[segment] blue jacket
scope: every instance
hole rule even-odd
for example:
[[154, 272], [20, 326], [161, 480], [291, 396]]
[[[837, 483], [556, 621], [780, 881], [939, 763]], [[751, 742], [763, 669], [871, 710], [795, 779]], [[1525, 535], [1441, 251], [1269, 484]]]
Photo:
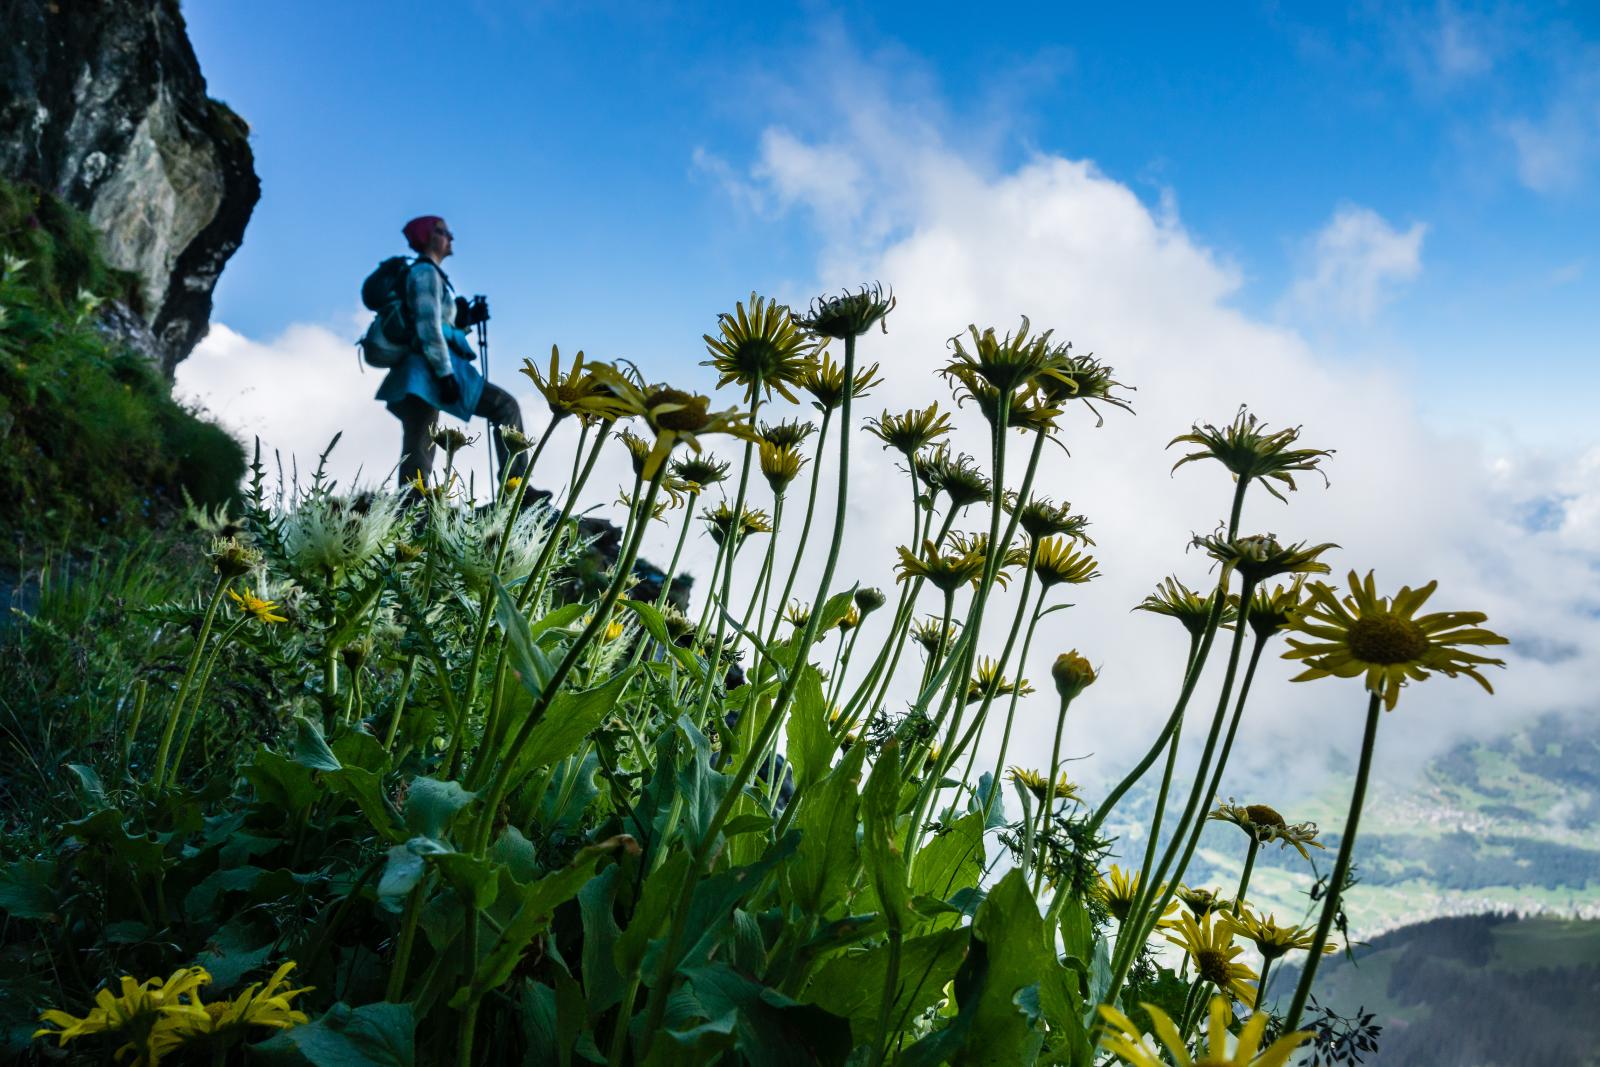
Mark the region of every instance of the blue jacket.
[[[397, 403], [407, 396], [415, 396], [433, 408], [445, 411], [465, 421], [470, 421], [484, 387], [484, 379], [470, 362], [474, 355], [468, 336], [448, 320], [445, 308], [453, 308], [453, 290], [445, 273], [429, 259], [419, 257], [410, 269], [407, 279], [407, 298], [417, 335], [410, 351], [390, 369], [375, 395], [393, 411]], [[445, 405], [440, 395], [438, 379], [446, 374], [454, 374], [462, 393], [457, 404]]]

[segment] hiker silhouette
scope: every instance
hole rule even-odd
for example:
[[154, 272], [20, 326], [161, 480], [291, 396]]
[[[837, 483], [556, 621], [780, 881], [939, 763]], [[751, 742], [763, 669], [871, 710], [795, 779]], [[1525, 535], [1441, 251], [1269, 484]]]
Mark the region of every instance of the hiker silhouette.
[[[441, 263], [453, 253], [454, 234], [441, 216], [422, 216], [409, 221], [401, 230], [416, 258], [405, 271], [400, 299], [403, 342], [395, 347], [401, 349], [375, 395], [402, 423], [402, 456], [398, 473], [402, 489], [420, 473], [425, 481], [431, 475], [435, 450], [431, 432], [441, 411], [466, 421], [482, 416], [492, 424], [494, 445], [500, 469], [506, 469], [508, 450], [500, 436], [501, 426], [522, 430], [521, 409], [511, 393], [489, 382], [471, 365], [476, 356], [464, 328], [474, 324], [474, 314], [487, 315], [486, 304], [471, 305], [454, 297], [453, 289]], [[520, 477], [526, 456], [520, 453], [512, 460], [508, 475]]]

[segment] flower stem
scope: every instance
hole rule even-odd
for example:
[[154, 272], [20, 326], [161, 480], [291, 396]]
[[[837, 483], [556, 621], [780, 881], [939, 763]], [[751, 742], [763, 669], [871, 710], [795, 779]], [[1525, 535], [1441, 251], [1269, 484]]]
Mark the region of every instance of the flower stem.
[[1381, 710], [1381, 695], [1374, 693], [1369, 695], [1367, 717], [1355, 783], [1338, 855], [1329, 882], [1322, 913], [1303, 973], [1297, 986], [1284, 1026], [1285, 1033], [1293, 1032], [1296, 1028], [1313, 984], [1317, 968], [1339, 907], [1342, 890], [1350, 868], [1354, 845], [1369, 778], [1372, 758]]
[[[1060, 761], [1060, 753], [1065, 724], [1072, 697], [1064, 694], [1060, 701], [1056, 727], [1053, 743], [1049, 775], [1040, 814], [1038, 830], [1035, 835], [1035, 841], [1042, 841], [1049, 826], [1049, 819], [1056, 797], [1055, 792]], [[1041, 891], [1044, 871], [1043, 855], [1041, 849], [1041, 861], [1035, 870], [1033, 892], [1036, 898]]]
[[233, 582], [233, 576], [218, 575], [210, 598], [190, 658], [175, 701], [168, 713], [167, 718], [159, 744], [150, 783], [159, 788], [165, 779], [169, 754], [181, 711], [184, 706], [200, 660], [208, 639], [218, 605], [226, 589]]
[[1235, 916], [1240, 915], [1244, 904], [1246, 891], [1249, 883], [1259, 848], [1259, 840], [1252, 831], [1245, 862], [1236, 894], [1232, 910]]

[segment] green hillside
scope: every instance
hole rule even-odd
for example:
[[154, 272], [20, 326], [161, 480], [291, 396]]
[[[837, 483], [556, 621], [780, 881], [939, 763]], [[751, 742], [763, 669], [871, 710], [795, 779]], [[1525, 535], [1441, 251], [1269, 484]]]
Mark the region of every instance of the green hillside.
[[[1380, 1031], [1377, 1055], [1366, 1057], [1365, 1067], [1582, 1067], [1600, 1063], [1600, 1015], [1593, 1008], [1600, 996], [1600, 922], [1541, 918], [1518, 920], [1494, 915], [1439, 919], [1386, 934], [1355, 950], [1355, 959], [1331, 958], [1318, 972], [1318, 1001], [1346, 1018], [1369, 1011]], [[1286, 968], [1281, 982], [1272, 983], [1279, 992], [1293, 988], [1294, 968]]]
[[[1403, 788], [1376, 782], [1369, 796], [1356, 854], [1359, 883], [1345, 898], [1353, 935], [1362, 939], [1443, 916], [1497, 913], [1600, 918], [1600, 726], [1552, 715], [1492, 742], [1461, 744], [1431, 762], [1418, 781]], [[1250, 884], [1251, 901], [1285, 919], [1306, 914], [1314, 878], [1308, 866], [1294, 851], [1268, 847], [1261, 851]], [[1228, 888], [1236, 883], [1244, 852], [1236, 827], [1213, 823], [1207, 830], [1187, 882]], [[1332, 787], [1282, 811], [1292, 821], [1312, 820], [1323, 826], [1327, 853], [1312, 852], [1326, 874], [1349, 800], [1339, 785]]]

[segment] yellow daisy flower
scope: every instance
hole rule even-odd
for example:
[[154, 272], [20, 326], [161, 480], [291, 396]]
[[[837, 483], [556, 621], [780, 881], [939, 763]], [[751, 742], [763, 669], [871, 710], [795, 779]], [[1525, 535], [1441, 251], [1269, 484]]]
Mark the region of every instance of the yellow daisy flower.
[[993, 686], [995, 696], [1009, 695], [1015, 692], [1022, 697], [1033, 693], [1034, 689], [1025, 678], [1014, 684], [1001, 674], [1001, 664], [992, 658], [986, 656], [980, 658], [976, 668], [976, 676], [969, 681], [966, 693], [966, 702], [970, 704], [982, 700]]
[[1403, 587], [1393, 599], [1377, 596], [1371, 570], [1363, 581], [1353, 569], [1347, 577], [1352, 592], [1341, 600], [1329, 586], [1318, 581], [1309, 585], [1310, 603], [1291, 623], [1291, 630], [1318, 640], [1302, 641], [1290, 636], [1284, 658], [1305, 661], [1307, 669], [1292, 680], [1303, 681], [1332, 676], [1349, 678], [1364, 676], [1366, 689], [1382, 698], [1386, 711], [1395, 708], [1401, 687], [1411, 680], [1425, 680], [1432, 670], [1451, 676], [1466, 674], [1492, 694], [1492, 686], [1476, 668], [1491, 665], [1504, 667], [1504, 660], [1481, 656], [1459, 647], [1507, 644], [1506, 638], [1479, 626], [1487, 617], [1480, 612], [1443, 612], [1417, 617], [1416, 612], [1438, 587], [1435, 580], [1418, 589]]
[[287, 622], [286, 617], [274, 613], [278, 606], [277, 602], [262, 599], [254, 595], [253, 591], [247, 588], [242, 594], [231, 589], [227, 592], [229, 596], [239, 607], [241, 613], [265, 624]]
[[[1122, 869], [1114, 863], [1099, 881], [1099, 893], [1111, 914], [1121, 923], [1126, 922], [1141, 886], [1142, 872]], [[1177, 901], [1172, 901], [1157, 926], [1168, 926], [1168, 917], [1178, 908]]]
[[1197, 921], [1193, 915], [1183, 914], [1170, 928], [1165, 940], [1184, 949], [1195, 964], [1200, 977], [1210, 982], [1220, 991], [1250, 1006], [1254, 1006], [1256, 993], [1253, 983], [1259, 977], [1250, 967], [1233, 961], [1243, 952], [1243, 948], [1232, 943], [1234, 935], [1231, 928], [1213, 924], [1213, 915], [1207, 915]]
[[868, 431], [883, 440], [885, 448], [893, 448], [910, 457], [939, 437], [948, 433], [951, 425], [949, 414], [939, 411], [937, 404], [930, 404], [926, 409], [911, 409], [899, 415], [885, 410], [879, 418], [866, 420]]
[[[833, 360], [830, 353], [822, 351], [797, 378], [795, 384], [812, 396], [816, 409], [826, 412], [839, 408], [843, 401], [846, 387], [844, 367]], [[879, 365], [874, 363], [855, 372], [850, 384], [851, 399], [863, 398], [871, 388], [882, 384], [882, 379], [877, 377]]]
[[[1246, 906], [1236, 915], [1224, 911], [1218, 918], [1218, 925], [1253, 942], [1266, 961], [1275, 961], [1293, 950], [1309, 951], [1314, 944], [1315, 927], [1279, 926], [1272, 914], [1264, 918], [1252, 914]], [[1324, 944], [1323, 954], [1331, 954], [1338, 950], [1334, 944]]]
[[[1175, 1067], [1284, 1067], [1296, 1048], [1312, 1036], [1309, 1031], [1300, 1031], [1281, 1037], [1264, 1050], [1259, 1046], [1269, 1021], [1269, 1013], [1257, 1012], [1243, 1025], [1231, 1054], [1228, 1050], [1232, 1012], [1224, 996], [1214, 996], [1210, 1003], [1207, 1047], [1202, 1050], [1199, 1059], [1190, 1057], [1186, 1042], [1171, 1018], [1155, 1005], [1143, 1004]], [[1167, 1067], [1167, 1058], [1147, 1042], [1139, 1027], [1124, 1013], [1108, 1004], [1099, 1007], [1104, 1023], [1100, 1036], [1100, 1046], [1113, 1054], [1127, 1067]]]
[[743, 302], [736, 304], [736, 312], [719, 314], [718, 336], [704, 335], [710, 359], [701, 364], [715, 369], [721, 376], [717, 384], [718, 389], [731, 382], [745, 387], [745, 401], [753, 400], [762, 391], [769, 396], [774, 389], [792, 403], [798, 399], [787, 387], [796, 383], [809, 367], [814, 344], [799, 327], [787, 306], [751, 293], [748, 312]]
[[1190, 433], [1176, 436], [1167, 447], [1181, 442], [1200, 446], [1199, 450], [1186, 455], [1172, 466], [1174, 470], [1187, 463], [1211, 457], [1221, 463], [1234, 475], [1236, 481], [1241, 478], [1260, 480], [1269, 493], [1286, 503], [1286, 499], [1272, 482], [1276, 481], [1291, 490], [1296, 488], [1291, 471], [1312, 471], [1322, 474], [1318, 467], [1321, 459], [1333, 455], [1332, 450], [1295, 449], [1288, 447], [1298, 440], [1300, 429], [1296, 427], [1269, 433], [1262, 422], [1241, 407], [1232, 423], [1222, 429], [1210, 424], [1194, 425]]
[[[1050, 792], [1050, 785], [1048, 777], [1036, 771], [1014, 766], [1009, 768], [1008, 777], [1014, 782], [1021, 785], [1041, 803], [1045, 803]], [[1081, 801], [1077, 785], [1072, 783], [1063, 772], [1058, 777], [1053, 791], [1055, 799]]]

